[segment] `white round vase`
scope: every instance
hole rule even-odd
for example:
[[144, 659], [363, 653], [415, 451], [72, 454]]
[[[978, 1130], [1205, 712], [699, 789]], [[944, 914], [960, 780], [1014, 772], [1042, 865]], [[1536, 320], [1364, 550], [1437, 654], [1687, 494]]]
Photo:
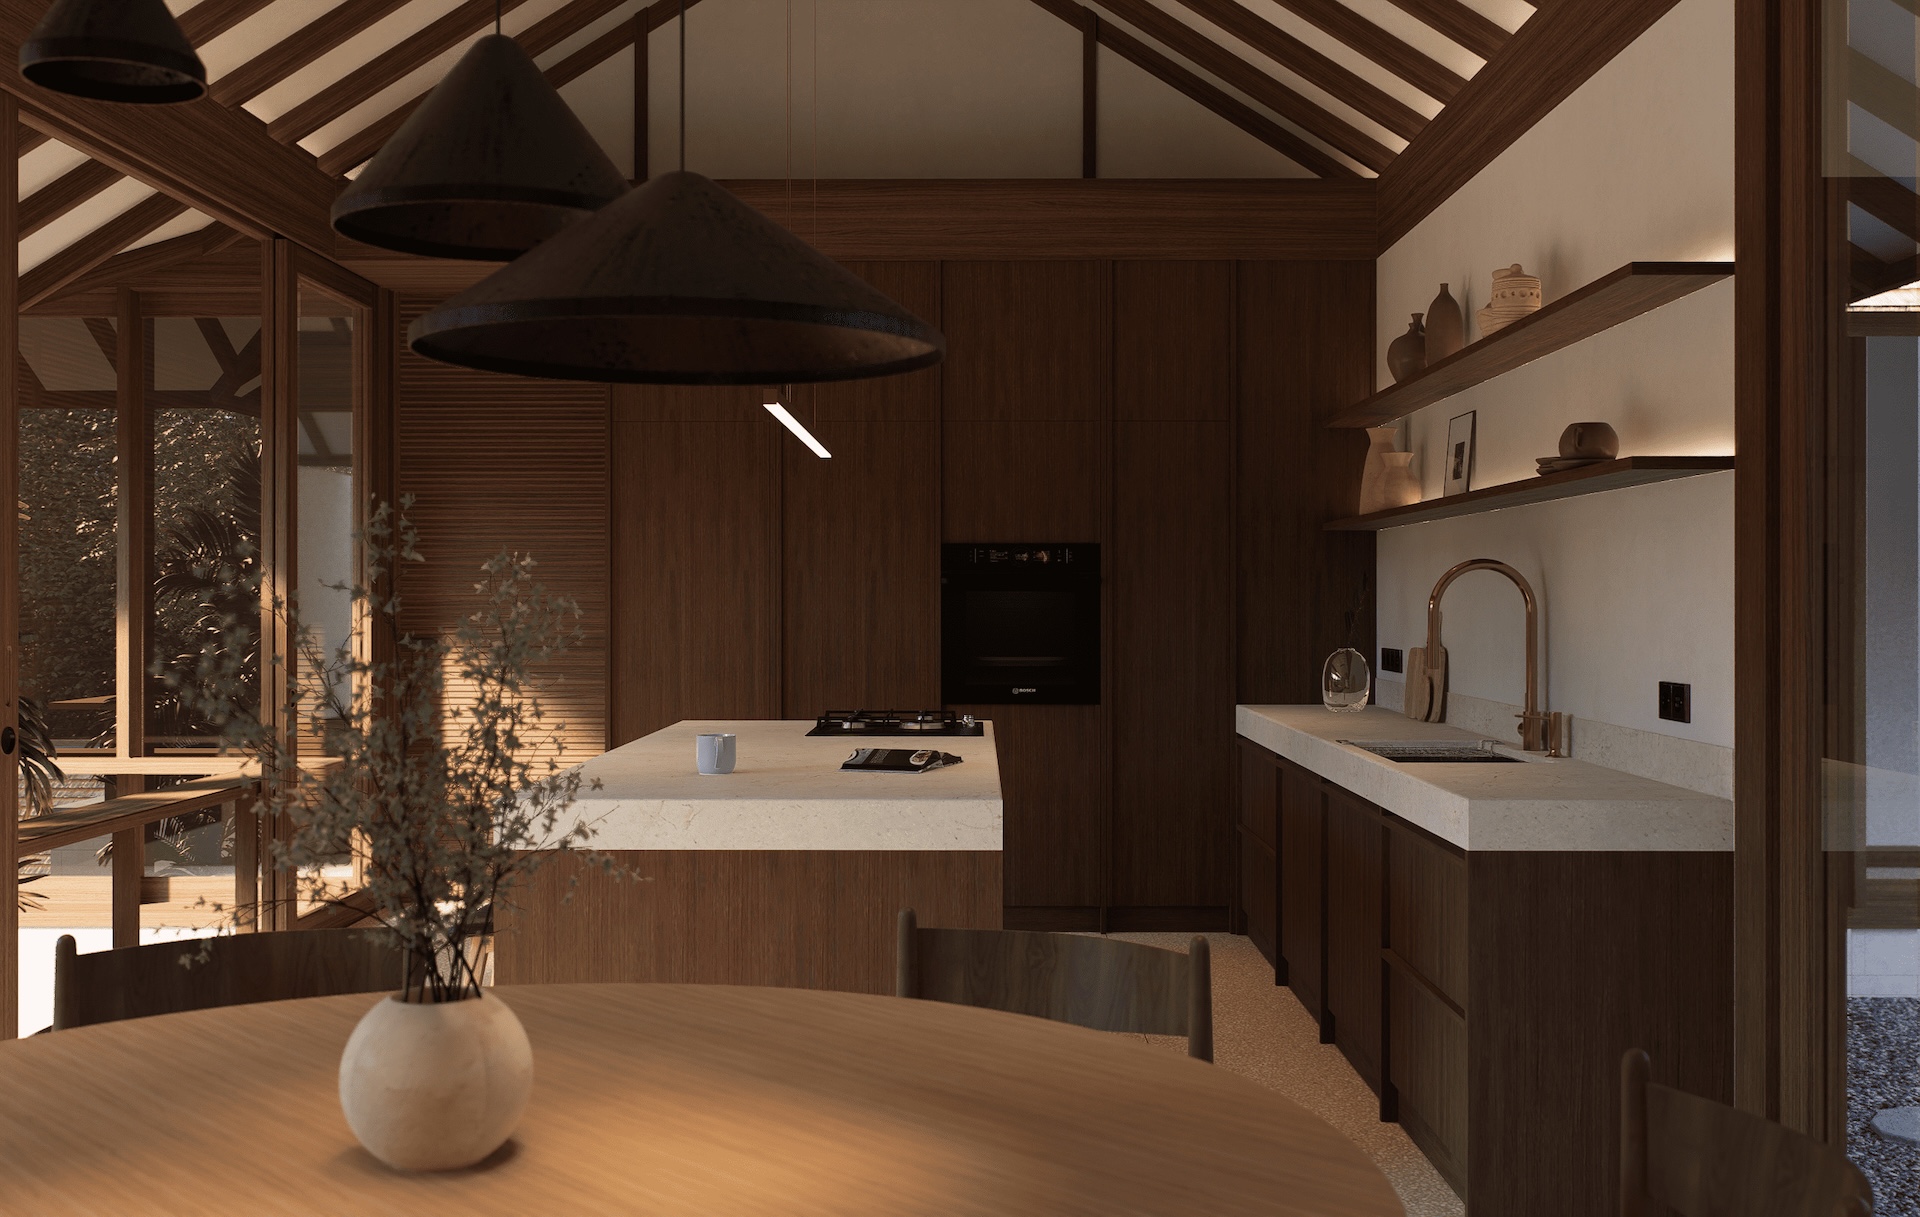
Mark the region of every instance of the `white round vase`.
[[519, 1123], [531, 1091], [533, 1069], [529, 1041], [519, 1020], [501, 999], [486, 996], [445, 1003], [410, 1003], [397, 996], [378, 1002], [358, 1023], [344, 1050], [339, 1073], [340, 1100], [348, 1125], [364, 1147], [391, 1167], [416, 1171], [451, 1170], [475, 1164], [503, 1144]]

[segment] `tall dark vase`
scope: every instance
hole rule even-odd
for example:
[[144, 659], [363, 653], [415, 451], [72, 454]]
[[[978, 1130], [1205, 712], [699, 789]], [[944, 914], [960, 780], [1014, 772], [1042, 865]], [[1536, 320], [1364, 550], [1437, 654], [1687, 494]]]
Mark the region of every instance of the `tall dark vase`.
[[1436, 362], [1458, 352], [1464, 345], [1464, 316], [1460, 306], [1450, 294], [1448, 284], [1443, 283], [1426, 313], [1425, 340], [1426, 356], [1429, 363]]
[[1387, 356], [1388, 368], [1395, 382], [1404, 381], [1424, 368], [1427, 361], [1427, 341], [1422, 324], [1422, 314], [1414, 313], [1407, 332], [1393, 340], [1388, 347]]

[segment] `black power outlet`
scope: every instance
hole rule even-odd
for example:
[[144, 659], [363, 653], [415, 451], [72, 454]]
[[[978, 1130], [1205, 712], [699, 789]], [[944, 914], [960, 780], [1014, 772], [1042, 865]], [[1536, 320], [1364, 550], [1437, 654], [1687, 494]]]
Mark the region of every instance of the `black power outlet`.
[[1402, 673], [1404, 666], [1402, 649], [1382, 647], [1380, 651], [1380, 667], [1383, 672]]
[[1691, 684], [1662, 681], [1659, 685], [1658, 715], [1661, 719], [1683, 723], [1691, 723]]

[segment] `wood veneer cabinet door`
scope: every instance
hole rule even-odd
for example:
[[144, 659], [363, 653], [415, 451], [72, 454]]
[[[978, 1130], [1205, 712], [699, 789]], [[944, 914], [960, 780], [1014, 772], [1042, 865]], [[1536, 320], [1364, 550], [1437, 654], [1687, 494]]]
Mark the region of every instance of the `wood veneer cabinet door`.
[[1468, 917], [1466, 856], [1456, 848], [1432, 838], [1398, 820], [1389, 820], [1386, 945], [1402, 964], [1430, 984], [1456, 1006], [1465, 1008], [1467, 1001]]
[[1239, 907], [1245, 919], [1245, 932], [1269, 962], [1277, 962], [1278, 889], [1277, 820], [1280, 773], [1277, 758], [1259, 746], [1242, 739], [1238, 748], [1238, 807], [1240, 842]]
[[1388, 1063], [1387, 1077], [1399, 1123], [1456, 1190], [1466, 1195], [1468, 1136], [1467, 1020], [1430, 986], [1395, 960], [1385, 970], [1389, 1006]]
[[1280, 881], [1279, 926], [1280, 970], [1300, 1001], [1321, 1025], [1323, 1042], [1332, 1028], [1326, 1019], [1325, 990], [1325, 849], [1323, 781], [1295, 764], [1281, 760], [1278, 824]]
[[1381, 954], [1384, 925], [1383, 875], [1386, 845], [1384, 816], [1378, 808], [1338, 787], [1328, 786], [1325, 797], [1327, 872], [1326, 884], [1327, 1008], [1333, 1022], [1335, 1043], [1376, 1094], [1381, 1088], [1383, 1005]]

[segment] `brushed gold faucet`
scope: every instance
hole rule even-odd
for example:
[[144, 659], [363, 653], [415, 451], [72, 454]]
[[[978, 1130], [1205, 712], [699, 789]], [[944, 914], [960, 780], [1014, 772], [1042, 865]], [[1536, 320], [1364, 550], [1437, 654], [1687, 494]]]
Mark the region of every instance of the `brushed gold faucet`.
[[1429, 597], [1427, 645], [1412, 666], [1421, 682], [1419, 689], [1409, 680], [1407, 715], [1426, 721], [1443, 721], [1445, 712], [1446, 660], [1441, 641], [1441, 597], [1458, 577], [1476, 570], [1490, 570], [1505, 576], [1514, 583], [1522, 595], [1525, 611], [1525, 707], [1519, 717], [1522, 750], [1558, 757], [1566, 755], [1566, 715], [1541, 711], [1539, 704], [1537, 597], [1525, 577], [1508, 563], [1482, 558], [1461, 562], [1442, 574]]

